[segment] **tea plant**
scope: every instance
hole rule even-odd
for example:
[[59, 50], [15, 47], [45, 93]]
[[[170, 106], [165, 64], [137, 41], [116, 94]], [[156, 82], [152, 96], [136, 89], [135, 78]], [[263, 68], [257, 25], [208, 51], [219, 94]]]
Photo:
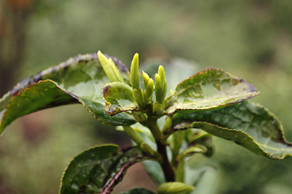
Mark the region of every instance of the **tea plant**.
[[[143, 70], [140, 78], [139, 65], [139, 56], [135, 53], [129, 72], [126, 66], [117, 59], [98, 52], [98, 54], [79, 55], [64, 62], [57, 66], [46, 70], [19, 83], [0, 100], [0, 132], [3, 134], [5, 128], [18, 117], [43, 109], [68, 104], [79, 103], [101, 123], [114, 126], [128, 134], [136, 146], [120, 151], [119, 146], [112, 144], [95, 146], [81, 153], [71, 161], [64, 172], [60, 186], [60, 194], [89, 193], [110, 193], [121, 180], [129, 167], [136, 163], [149, 160], [154, 162], [145, 164], [146, 168], [154, 180], [159, 184], [157, 193], [195, 193], [200, 186], [200, 180], [190, 178], [186, 176], [187, 158], [196, 154], [203, 154], [210, 157], [213, 152], [211, 137], [216, 136], [236, 143], [257, 154], [273, 159], [283, 159], [292, 155], [292, 145], [285, 139], [282, 126], [275, 116], [262, 106], [246, 101], [259, 94], [255, 87], [244, 80], [236, 77], [220, 69], [208, 69], [189, 77], [177, 85], [175, 89], [167, 94], [167, 80], [164, 68], [160, 65], [153, 79]], [[154, 192], [141, 188], [134, 188], [125, 193], [152, 193]]]

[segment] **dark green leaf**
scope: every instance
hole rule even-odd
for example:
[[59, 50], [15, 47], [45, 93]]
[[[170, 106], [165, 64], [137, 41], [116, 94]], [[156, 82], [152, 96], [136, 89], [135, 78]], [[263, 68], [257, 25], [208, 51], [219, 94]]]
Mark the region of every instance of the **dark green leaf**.
[[241, 102], [241, 103], [231, 106], [215, 110], [196, 111], [191, 113], [189, 112], [181, 111], [174, 116], [173, 126], [173, 130], [180, 130], [190, 128], [200, 128], [211, 134], [234, 142], [244, 147], [257, 154], [264, 155], [267, 157], [275, 159], [282, 159], [288, 156], [292, 156], [292, 147], [291, 143], [287, 142], [285, 138], [282, 126], [275, 116], [266, 109], [258, 105], [248, 102]]
[[[102, 96], [102, 89], [105, 84], [109, 82], [100, 64], [96, 54], [90, 54], [86, 55], [79, 55], [66, 61], [55, 67], [46, 70], [36, 75], [26, 79], [19, 83], [0, 100], [0, 133], [14, 120], [19, 117], [36, 111], [51, 107], [67, 104], [76, 103], [80, 103], [99, 121], [106, 124], [119, 125], [129, 125], [134, 123], [134, 120], [130, 116], [123, 113], [115, 116], [111, 117], [105, 113], [104, 108], [105, 103]], [[128, 76], [128, 71], [125, 65], [123, 64], [114, 57], [113, 60], [121, 72], [122, 76], [126, 79]]]
[[134, 188], [126, 192], [121, 193], [123, 194], [155, 194], [155, 193], [149, 190], [142, 188]]
[[174, 94], [167, 98], [165, 104], [166, 108], [165, 110], [166, 114], [172, 114], [179, 110], [197, 110], [212, 109], [236, 103], [253, 97], [258, 94], [255, 87], [248, 83], [242, 79], [237, 78], [226, 72], [220, 69], [209, 69], [202, 72], [196, 74], [188, 78], [179, 84], [176, 88]]
[[127, 150], [121, 153], [118, 152], [118, 145], [103, 145], [95, 147], [83, 152], [73, 159], [70, 163], [65, 171], [63, 176], [60, 188], [60, 194], [95, 193], [110, 193], [115, 185], [119, 183], [123, 177], [127, 169], [132, 165], [142, 160], [147, 158], [138, 147], [134, 147]]
[[52, 81], [49, 80], [45, 81], [41, 81], [37, 84], [33, 84], [13, 98], [9, 104], [2, 118], [0, 128], [1, 133], [7, 125], [8, 126], [14, 119], [19, 117], [33, 112], [39, 110], [47, 108], [64, 104], [74, 103], [79, 102], [74, 98], [67, 94]]

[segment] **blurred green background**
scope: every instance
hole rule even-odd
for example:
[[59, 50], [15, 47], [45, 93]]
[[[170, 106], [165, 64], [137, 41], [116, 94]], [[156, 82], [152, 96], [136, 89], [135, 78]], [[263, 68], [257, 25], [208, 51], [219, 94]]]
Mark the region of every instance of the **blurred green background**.
[[[141, 62], [151, 58], [170, 61], [175, 57], [183, 58], [196, 64], [199, 71], [209, 67], [220, 67], [253, 83], [262, 93], [253, 100], [269, 108], [282, 121], [288, 141], [292, 141], [292, 122], [290, 118], [292, 111], [292, 1], [282, 0], [239, 0], [235, 1], [221, 0], [190, 1], [174, 0], [163, 1], [115, 0], [102, 1], [98, 0], [65, 0], [61, 2], [57, 0], [0, 0], [0, 91], [1, 95], [23, 78], [63, 61], [78, 54], [92, 53], [101, 50], [122, 60], [125, 64], [129, 64], [134, 52], [140, 52]], [[62, 172], [68, 161], [79, 152], [93, 145], [108, 142], [116, 142], [123, 146], [129, 145], [129, 140], [122, 133], [99, 125], [81, 106], [75, 105], [42, 111], [22, 118], [10, 126], [0, 141], [0, 194], [22, 194], [57, 193]], [[257, 156], [231, 142], [214, 138], [216, 148], [213, 158], [196, 157], [193, 161], [217, 166], [220, 172], [218, 193], [228, 194], [241, 193], [269, 194], [278, 193], [292, 193], [292, 158], [276, 161]], [[145, 185], [153, 189], [155, 185], [144, 181], [130, 184]]]

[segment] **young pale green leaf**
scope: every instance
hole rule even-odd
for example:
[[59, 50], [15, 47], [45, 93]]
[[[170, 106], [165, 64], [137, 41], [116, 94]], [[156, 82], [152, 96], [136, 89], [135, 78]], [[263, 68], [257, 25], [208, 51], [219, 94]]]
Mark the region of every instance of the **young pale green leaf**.
[[179, 84], [176, 88], [174, 94], [167, 98], [165, 104], [166, 108], [165, 110], [166, 114], [172, 114], [179, 110], [199, 110], [212, 109], [229, 105], [234, 104], [239, 102], [250, 98], [256, 96], [259, 92], [256, 91], [256, 88], [242, 79], [237, 78], [226, 72], [220, 69], [209, 69], [202, 72], [196, 74], [188, 78]]
[[190, 165], [186, 165], [186, 171], [185, 169], [186, 175], [186, 180], [185, 182], [190, 185], [195, 185], [195, 189], [189, 194], [217, 194], [218, 192], [220, 178], [221, 178], [219, 173], [217, 169], [216, 168], [212, 166], [208, 166], [196, 168], [191, 167]]
[[170, 139], [168, 139], [171, 151], [172, 151], [172, 159], [174, 164], [176, 164], [180, 161], [178, 159], [177, 161], [177, 156], [178, 156], [182, 146], [184, 142], [185, 132], [186, 131], [180, 131], [173, 133]]
[[244, 147], [257, 154], [263, 155], [269, 158], [276, 159], [282, 159], [289, 156], [292, 156], [292, 144], [286, 141], [282, 126], [276, 117], [266, 109], [258, 105], [245, 101], [235, 105], [215, 110], [195, 111], [192, 112], [188, 111], [180, 111], [174, 116], [173, 125], [173, 130], [180, 130], [190, 128], [200, 128], [211, 134], [234, 142]]
[[133, 94], [132, 92], [134, 99], [139, 107], [140, 108], [144, 107], [144, 96], [143, 91], [140, 87], [139, 89], [133, 89]]
[[198, 129], [193, 129], [189, 128], [191, 129], [186, 130], [186, 139], [187, 147], [198, 146], [202, 146], [205, 150], [204, 155], [209, 157], [212, 156], [214, 150], [213, 148], [212, 139], [212, 135], [202, 130]]
[[194, 190], [194, 187], [184, 184], [186, 183], [178, 182], [166, 182], [159, 186], [159, 187], [157, 191], [158, 194], [184, 194], [188, 193], [193, 190]]
[[183, 159], [188, 156], [190, 156], [196, 153], [205, 153], [207, 152], [207, 148], [205, 146], [199, 145], [193, 145], [191, 146], [186, 149], [180, 154], [177, 156], [177, 160], [179, 161]]
[[63, 175], [60, 187], [60, 194], [67, 194], [90, 193], [98, 193], [105, 194], [109, 193], [113, 190], [114, 186], [120, 182], [128, 168], [137, 162], [141, 161], [147, 158], [138, 147], [134, 147], [127, 150], [121, 153], [118, 152], [118, 145], [102, 145], [90, 149], [83, 152], [74, 158], [70, 163], [66, 169]]
[[[13, 121], [19, 117], [43, 109], [73, 103], [80, 103], [101, 123], [113, 125], [129, 125], [135, 123], [132, 117], [123, 113], [112, 117], [108, 115], [104, 112], [104, 103], [101, 93], [104, 84], [110, 82], [102, 69], [98, 59], [97, 54], [88, 54], [86, 55], [79, 55], [66, 61], [55, 67], [43, 71], [36, 75], [26, 79], [19, 83], [10, 91], [0, 99], [0, 134]], [[121, 73], [123, 77], [128, 77], [128, 72], [127, 67], [115, 58], [112, 58]]]
[[124, 83], [123, 77], [121, 76], [120, 72], [111, 58], [107, 58], [104, 54], [101, 53], [101, 51], [98, 51], [98, 57], [102, 67], [105, 73], [111, 82], [120, 82]]
[[118, 82], [111, 82], [113, 83], [106, 84], [103, 89], [103, 96], [106, 101], [105, 111], [110, 115], [114, 115], [119, 113], [122, 112], [135, 110], [138, 108], [134, 98], [133, 95], [133, 88], [128, 85], [124, 83]]
[[157, 161], [147, 160], [143, 162], [144, 165], [147, 172], [154, 181], [159, 184], [163, 184], [165, 182], [165, 178], [163, 172], [163, 171], [160, 165]]
[[155, 193], [149, 190], [142, 188], [135, 188], [131, 189], [129, 191], [121, 193], [124, 194], [155, 194]]

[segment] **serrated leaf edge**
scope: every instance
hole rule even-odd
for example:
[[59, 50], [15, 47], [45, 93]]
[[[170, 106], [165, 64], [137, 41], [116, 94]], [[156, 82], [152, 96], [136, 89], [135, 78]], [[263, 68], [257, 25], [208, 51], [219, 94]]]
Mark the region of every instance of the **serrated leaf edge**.
[[[275, 156], [265, 151], [262, 147], [265, 147], [270, 149], [272, 148], [270, 147], [259, 143], [254, 140], [249, 134], [245, 132], [240, 130], [232, 129], [220, 126], [212, 123], [206, 122], [196, 122], [198, 121], [190, 123], [184, 123], [176, 124], [176, 125], [172, 127], [171, 133], [172, 133], [179, 130], [185, 130], [189, 128], [196, 128], [195, 124], [196, 125], [201, 124], [206, 124], [223, 129], [224, 130], [240, 133], [246, 136], [250, 141], [254, 143], [257, 147], [263, 154], [264, 155], [269, 158], [279, 160], [284, 159], [287, 157], [291, 157], [292, 155], [292, 154], [282, 153], [281, 156]], [[271, 112], [266, 108], [256, 103], [251, 103], [262, 108], [271, 116], [276, 120], [278, 127], [280, 131], [281, 137], [283, 141], [282, 143], [283, 143], [288, 146], [292, 146], [292, 143], [287, 141], [282, 125], [278, 118]], [[283, 148], [281, 149], [277, 149], [273, 148], [271, 149], [277, 150], [283, 150]], [[202, 128], [198, 127], [199, 128], [207, 132], [209, 132]]]

